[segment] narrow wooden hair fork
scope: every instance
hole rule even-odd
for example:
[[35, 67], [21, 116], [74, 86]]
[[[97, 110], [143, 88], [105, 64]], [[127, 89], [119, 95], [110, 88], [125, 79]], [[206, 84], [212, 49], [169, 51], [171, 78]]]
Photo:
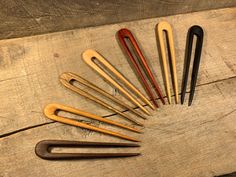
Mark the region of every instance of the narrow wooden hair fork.
[[192, 49], [193, 39], [195, 35], [197, 37], [194, 58], [191, 81], [190, 93], [188, 105], [190, 106], [191, 105], [193, 100], [198, 73], [200, 62], [202, 48], [203, 40], [204, 33], [202, 28], [200, 26], [194, 25], [189, 29], [186, 42], [185, 65], [185, 70], [183, 76], [182, 88], [181, 93], [181, 104], [185, 103], [184, 102], [185, 94], [186, 94], [187, 84], [189, 72], [190, 64]]
[[[109, 75], [108, 74], [109, 72], [113, 74], [116, 78], [118, 78], [120, 82], [124, 83], [129, 89], [133, 91], [133, 93], [134, 93], [139, 96], [141, 100], [142, 100], [147, 104], [153, 109], [154, 109], [154, 107], [150, 101], [132, 84], [114, 67], [103, 57], [97, 52], [93, 50], [89, 49], [85, 51], [84, 51], [82, 55], [85, 62], [87, 64], [99, 74], [114, 86], [118, 89], [131, 101], [136, 105], [144, 112], [148, 115], [150, 115], [150, 112], [144, 107], [140, 101], [136, 99], [124, 88]], [[94, 61], [96, 61], [103, 65], [102, 66], [106, 68], [106, 71], [105, 71]]]
[[[153, 87], [155, 89], [156, 93], [159, 97], [164, 105], [165, 103], [165, 102], [160, 88], [156, 81], [154, 76], [148, 65], [148, 64], [135, 39], [131, 32], [127, 28], [126, 30], [125, 28], [118, 31], [118, 38], [123, 48], [127, 53], [137, 73], [141, 79], [144, 87], [147, 93], [155, 106], [158, 107], [157, 100], [156, 102], [155, 94], [153, 93], [151, 88]], [[126, 39], [131, 43], [132, 48], [130, 49]], [[133, 55], [131, 51], [135, 51], [134, 52], [135, 55]], [[150, 81], [148, 82], [146, 79], [146, 78]], [[149, 86], [149, 82], [150, 82], [150, 85], [152, 86]]]
[[[111, 105], [110, 105], [94, 95], [99, 95], [96, 93], [98, 93], [111, 100], [114, 102], [114, 97], [105, 91], [99, 88], [90, 82], [83, 78], [73, 73], [67, 72], [65, 73], [63, 73], [60, 77], [60, 81], [64, 86], [73, 91], [83, 96], [88, 99], [93, 101], [98, 104], [118, 114], [132, 122], [138, 125], [143, 126], [143, 124], [126, 114], [120, 111]], [[86, 86], [86, 89], [82, 89], [77, 86], [74, 83], [73, 85], [73, 81], [75, 81], [81, 85]], [[94, 91], [95, 92], [94, 94], [87, 92], [88, 88]], [[132, 112], [136, 113], [138, 111], [136, 111], [131, 108]], [[121, 104], [118, 100], [119, 105], [124, 105], [122, 104]]]
[[126, 135], [116, 132], [106, 129], [98, 127], [84, 123], [78, 121], [74, 119], [64, 117], [57, 115], [57, 111], [63, 111], [74, 114], [89, 118], [95, 120], [102, 122], [122, 128], [138, 133], [141, 133], [141, 131], [137, 129], [108, 119], [83, 111], [67, 106], [54, 103], [56, 104], [48, 104], [44, 109], [44, 113], [48, 118], [58, 122], [83, 128], [95, 131], [113, 136], [132, 141], [138, 142], [140, 140], [137, 140]]
[[157, 29], [158, 39], [160, 47], [160, 53], [162, 61], [164, 74], [164, 79], [166, 90], [168, 101], [170, 104], [171, 102], [171, 95], [169, 79], [168, 73], [167, 62], [166, 50], [165, 49], [164, 34], [162, 33], [166, 32], [167, 42], [167, 50], [169, 55], [170, 53], [170, 69], [172, 81], [174, 89], [175, 99], [176, 105], [178, 102], [178, 86], [176, 68], [176, 60], [174, 47], [174, 43], [172, 30], [171, 26], [168, 22], [164, 21], [163, 21], [159, 23], [158, 22]]
[[35, 152], [37, 156], [43, 159], [50, 160], [66, 160], [81, 159], [102, 158], [107, 158], [124, 157], [128, 157], [140, 155], [140, 153], [125, 153], [127, 152], [119, 153], [55, 153], [51, 152], [52, 148], [60, 147], [61, 148], [113, 148], [125, 148], [140, 147], [140, 145], [139, 144], [131, 143], [123, 143], [103, 142], [93, 142], [79, 141], [59, 140], [43, 140], [39, 142], [38, 142], [35, 147]]

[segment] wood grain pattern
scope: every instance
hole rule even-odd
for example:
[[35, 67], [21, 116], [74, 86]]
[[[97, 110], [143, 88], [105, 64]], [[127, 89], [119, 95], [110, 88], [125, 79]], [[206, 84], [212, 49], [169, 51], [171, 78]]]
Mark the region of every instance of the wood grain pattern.
[[[125, 104], [112, 95], [108, 93], [104, 90], [102, 90], [98, 87], [90, 82], [79, 76], [73, 73], [68, 72], [64, 72], [60, 77], [60, 82], [67, 88], [90, 100], [104, 107], [105, 108], [110, 110], [117, 114], [118, 114], [132, 122], [138, 125], [142, 126], [144, 125], [135, 119], [113, 107], [113, 106], [105, 102], [101, 99], [95, 96], [96, 95], [99, 93], [100, 94], [107, 99], [112, 98], [111, 100], [115, 100], [116, 103], [119, 103], [119, 105], [124, 107], [124, 109], [127, 109], [133, 113], [136, 113], [136, 117], [138, 113], [135, 109], [134, 109], [130, 107], [125, 107]], [[80, 84], [88, 87], [87, 88], [86, 90], [93, 88], [93, 91], [97, 93], [95, 94], [90, 94], [90, 93], [86, 91], [81, 89], [82, 88], [77, 87], [71, 82], [75, 81]]]
[[94, 0], [90, 1], [84, 0], [49, 0], [51, 1], [39, 0], [35, 1], [29, 0], [8, 0], [0, 2], [0, 27], [1, 31], [0, 35], [0, 39], [28, 36], [37, 34], [41, 34], [78, 28], [88, 27], [109, 24], [120, 22], [129, 21], [147, 18], [171, 15], [196, 11], [220, 8], [236, 6], [236, 0], [183, 0], [179, 1], [173, 0], [150, 0], [146, 1], [138, 0], [131, 0], [127, 1], [119, 0]]
[[[235, 171], [236, 157], [235, 127], [236, 105], [236, 65], [235, 61], [236, 21], [236, 8], [231, 8], [167, 17], [150, 19], [132, 22], [75, 30], [38, 36], [0, 41], [0, 74], [1, 78], [0, 87], [1, 102], [0, 107], [1, 112], [0, 119], [0, 177], [17, 176], [21, 177], [30, 176], [67, 176], [74, 177], [80, 175], [85, 177], [96, 176], [112, 177], [128, 176], [133, 177], [152, 176], [156, 177], [161, 176], [197, 176], [208, 177], [217, 176]], [[202, 54], [202, 58], [193, 105], [189, 107], [185, 105], [167, 105], [163, 106], [145, 121], [145, 134], [133, 136], [142, 140], [141, 152], [142, 156], [136, 158], [105, 160], [62, 162], [49, 162], [37, 158], [34, 153], [34, 146], [41, 139], [58, 139], [100, 141], [117, 141], [117, 139], [100, 134], [57, 123], [53, 123], [44, 116], [42, 111], [45, 105], [54, 102], [72, 106], [114, 120], [126, 124], [125, 120], [121, 119], [116, 115], [111, 116], [112, 112], [103, 109], [63, 87], [58, 79], [61, 73], [68, 71], [78, 74], [125, 101], [115, 89], [111, 87], [82, 61], [81, 54], [86, 48], [92, 48], [102, 53], [117, 68], [143, 92], [142, 88], [130, 67], [117, 42], [115, 34], [120, 28], [126, 27], [133, 31], [137, 38], [144, 55], [149, 59], [149, 64], [156, 78], [161, 78], [160, 66], [156, 44], [155, 25], [162, 20], [168, 21], [173, 27], [176, 50], [176, 65], [178, 78], [182, 77], [184, 54], [187, 30], [191, 26], [195, 24], [201, 25], [205, 31], [205, 39]], [[117, 131], [117, 128], [91, 121], [81, 118], [83, 122]], [[128, 131], [122, 129], [122, 133], [129, 135]], [[163, 83], [160, 79], [158, 83], [163, 87]], [[181, 85], [180, 78], [177, 85]]]

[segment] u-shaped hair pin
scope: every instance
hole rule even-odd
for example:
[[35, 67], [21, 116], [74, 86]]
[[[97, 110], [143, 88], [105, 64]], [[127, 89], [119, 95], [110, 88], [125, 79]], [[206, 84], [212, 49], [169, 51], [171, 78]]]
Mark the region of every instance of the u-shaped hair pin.
[[[84, 91], [88, 89], [82, 89], [72, 83], [72, 81], [75, 81], [81, 85], [86, 86], [86, 88], [89, 88], [97, 93], [99, 93], [106, 97], [106, 98], [110, 98], [112, 95], [99, 88], [90, 82], [83, 78], [73, 73], [67, 72], [65, 73], [63, 73], [60, 77], [60, 82], [67, 88], [79, 94], [84, 97], [89, 99], [102, 106], [116, 113], [138, 125], [144, 126], [143, 125], [143, 124], [133, 118], [122, 112], [110, 105], [105, 102], [97, 97], [96, 97], [94, 93], [93, 95], [86, 91]], [[106, 96], [109, 95], [110, 97]]]
[[153, 109], [154, 109], [154, 107], [150, 101], [132, 84], [116, 69], [103, 57], [100, 54], [93, 50], [89, 49], [85, 51], [84, 51], [82, 55], [83, 56], [83, 60], [93, 69], [114, 86], [118, 89], [129, 99], [143, 111], [147, 114], [150, 115], [150, 112], [136, 99], [125, 89], [118, 83], [115, 81], [93, 61], [95, 57], [104, 67], [115, 75], [121, 81], [135, 93], [147, 104]]
[[64, 160], [81, 159], [102, 158], [126, 157], [128, 157], [140, 155], [140, 153], [134, 152], [108, 153], [109, 152], [99, 153], [91, 153], [93, 152], [85, 153], [55, 153], [50, 151], [52, 150], [50, 149], [59, 147], [62, 148], [113, 148], [131, 148], [140, 147], [140, 145], [138, 144], [132, 143], [128, 143], [98, 142], [75, 141], [63, 140], [43, 140], [39, 142], [38, 142], [35, 147], [35, 152], [37, 156], [43, 159], [50, 160]]
[[102, 128], [101, 128], [84, 123], [68, 118], [56, 115], [56, 112], [59, 111], [64, 111], [70, 113], [71, 113], [85, 117], [102, 122], [129, 130], [137, 133], [141, 133], [141, 131], [136, 129], [117, 122], [107, 119], [104, 118], [90, 113], [83, 111], [67, 106], [59, 104], [49, 104], [44, 108], [44, 112], [45, 116], [52, 120], [66, 124], [75, 126], [91, 130], [99, 132], [113, 136], [128, 140], [137, 142], [140, 140], [137, 140], [128, 136]]
[[169, 79], [168, 73], [167, 60], [168, 56], [167, 58], [165, 47], [164, 37], [163, 33], [166, 32], [168, 53], [170, 54], [170, 68], [174, 90], [175, 96], [175, 102], [178, 103], [178, 86], [176, 68], [176, 59], [175, 54], [173, 37], [171, 25], [167, 22], [163, 21], [159, 23], [158, 22], [157, 28], [158, 40], [160, 47], [160, 53], [162, 61], [164, 74], [164, 77], [166, 89], [167, 94], [168, 102], [171, 103], [171, 95]]
[[192, 50], [193, 38], [195, 35], [197, 38], [194, 58], [193, 67], [191, 81], [190, 93], [188, 105], [190, 106], [191, 105], [193, 100], [198, 73], [200, 62], [202, 48], [203, 40], [204, 33], [202, 28], [199, 26], [195, 25], [191, 27], [188, 32], [186, 46], [186, 55], [185, 53], [186, 58], [185, 59], [186, 65], [183, 77], [182, 87], [181, 94], [181, 104], [183, 104], [187, 87], [188, 76], [189, 72], [191, 57]]
[[[155, 89], [156, 93], [159, 97], [164, 105], [165, 103], [165, 102], [160, 88], [156, 81], [154, 76], [148, 65], [148, 64], [137, 43], [134, 37], [131, 32], [127, 29], [124, 28], [124, 29], [119, 30], [117, 34], [118, 34], [119, 42], [120, 40], [121, 45], [128, 55], [137, 73], [141, 79], [144, 87], [147, 93], [155, 106], [158, 107], [157, 101], [156, 100], [155, 95], [152, 91], [152, 87]], [[135, 56], [134, 56], [129, 48], [129, 47], [126, 40], [124, 39], [128, 39], [131, 44], [132, 48], [135, 53]], [[149, 87], [149, 83], [146, 79], [147, 78], [150, 82], [151, 87], [150, 85]], [[141, 68], [139, 65], [140, 62]]]

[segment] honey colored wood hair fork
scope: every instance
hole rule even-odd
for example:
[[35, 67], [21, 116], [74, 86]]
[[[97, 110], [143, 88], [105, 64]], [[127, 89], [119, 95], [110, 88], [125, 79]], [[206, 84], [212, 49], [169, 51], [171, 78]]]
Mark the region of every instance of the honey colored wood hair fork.
[[172, 77], [172, 81], [174, 89], [175, 97], [175, 101], [177, 104], [179, 99], [178, 94], [178, 85], [177, 78], [176, 65], [176, 61], [173, 36], [171, 25], [167, 22], [163, 21], [157, 24], [157, 33], [160, 50], [160, 53], [163, 66], [164, 75], [164, 79], [166, 90], [166, 92], [169, 104], [171, 103], [171, 95], [169, 79], [167, 64], [167, 58], [165, 46], [164, 37], [164, 32], [166, 32], [167, 36], [167, 46], [169, 50], [167, 50], [170, 54], [170, 68]]

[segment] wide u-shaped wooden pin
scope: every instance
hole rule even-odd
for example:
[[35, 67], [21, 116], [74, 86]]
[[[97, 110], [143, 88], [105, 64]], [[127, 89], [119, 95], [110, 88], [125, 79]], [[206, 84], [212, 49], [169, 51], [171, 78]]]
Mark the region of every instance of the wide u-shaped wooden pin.
[[178, 103], [178, 86], [176, 68], [176, 59], [175, 54], [174, 43], [171, 25], [167, 22], [163, 21], [157, 24], [157, 31], [158, 39], [160, 50], [160, 54], [162, 62], [164, 74], [164, 79], [166, 90], [168, 101], [170, 104], [171, 102], [171, 95], [169, 79], [167, 63], [167, 58], [165, 46], [164, 37], [164, 32], [166, 32], [167, 42], [167, 49], [170, 59], [170, 69], [175, 96], [175, 102]]
[[93, 69], [109, 82], [118, 89], [129, 99], [147, 114], [150, 115], [150, 112], [136, 99], [125, 89], [118, 83], [111, 78], [105, 71], [94, 62], [94, 59], [100, 63], [104, 67], [111, 72], [122, 82], [131, 90], [137, 95], [147, 104], [153, 109], [154, 109], [154, 107], [150, 101], [132, 84], [116, 69], [103, 57], [100, 54], [93, 50], [89, 49], [85, 51], [84, 51], [82, 55], [83, 56], [83, 60]]
[[[63, 73], [60, 77], [60, 81], [64, 86], [73, 91], [79, 94], [84, 97], [89, 99], [102, 106], [110, 110], [135, 123], [135, 124], [143, 126], [143, 124], [119, 110], [105, 102], [96, 96], [94, 96], [98, 94], [97, 93], [101, 93], [100, 94], [109, 99], [110, 99], [112, 95], [99, 88], [87, 80], [73, 73], [67, 72], [65, 73]], [[73, 84], [72, 80], [73, 81], [78, 83], [81, 85], [86, 86], [86, 89], [79, 88], [77, 85]], [[89, 89], [93, 90], [96, 94], [89, 93], [87, 90]]]
[[60, 116], [55, 113], [58, 111], [63, 111], [74, 114], [82, 116], [95, 120], [120, 127], [125, 129], [130, 130], [134, 132], [141, 133], [141, 131], [136, 129], [122, 124], [93, 114], [86, 112], [67, 106], [59, 104], [50, 104], [46, 106], [44, 110], [44, 113], [48, 118], [58, 122], [83, 128], [99, 132], [113, 136], [128, 140], [138, 142], [140, 141], [133, 138], [123, 134], [112, 131], [107, 129], [101, 128], [84, 123], [76, 121], [76, 120]]
[[43, 159], [50, 160], [64, 160], [81, 159], [102, 158], [126, 157], [128, 157], [140, 155], [140, 153], [134, 152], [128, 153], [130, 152], [112, 153], [105, 152], [101, 153], [96, 153], [92, 152], [82, 153], [55, 153], [51, 151], [54, 148], [60, 147], [61, 148], [95, 148], [99, 149], [104, 148], [131, 148], [140, 147], [140, 145], [139, 144], [131, 143], [123, 143], [103, 142], [91, 142], [79, 141], [59, 140], [43, 140], [39, 142], [38, 142], [35, 147], [35, 152], [37, 156]]

